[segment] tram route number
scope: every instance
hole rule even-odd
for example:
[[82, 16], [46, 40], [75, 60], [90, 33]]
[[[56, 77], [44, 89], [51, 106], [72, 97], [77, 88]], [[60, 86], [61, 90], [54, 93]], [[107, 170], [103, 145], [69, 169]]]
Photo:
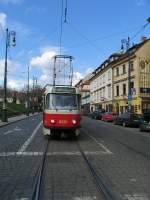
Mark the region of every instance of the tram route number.
[[59, 124], [67, 124], [69, 122], [66, 120], [59, 120]]

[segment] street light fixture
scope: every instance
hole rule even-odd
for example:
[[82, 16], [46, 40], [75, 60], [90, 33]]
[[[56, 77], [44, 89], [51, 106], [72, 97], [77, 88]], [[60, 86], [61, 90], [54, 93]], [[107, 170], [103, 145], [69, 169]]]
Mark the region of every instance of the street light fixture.
[[147, 20], [148, 23], [150, 23], [150, 16]]
[[7, 63], [8, 49], [10, 46], [14, 46], [12, 47], [16, 46], [16, 32], [14, 31], [9, 31], [7, 27], [6, 32], [6, 42], [5, 57], [5, 61], [4, 76], [4, 96], [3, 101], [2, 116], [2, 120], [3, 122], [7, 122], [8, 121], [7, 114]]
[[130, 37], [127, 38], [129, 39], [123, 39], [121, 40], [122, 44], [122, 47], [124, 43], [126, 46], [126, 50], [128, 58], [128, 111], [130, 114], [131, 110], [131, 103], [132, 99], [131, 86], [131, 71], [130, 67], [131, 69], [130, 64], [131, 66], [130, 57], [130, 49], [129, 51], [130, 47]]

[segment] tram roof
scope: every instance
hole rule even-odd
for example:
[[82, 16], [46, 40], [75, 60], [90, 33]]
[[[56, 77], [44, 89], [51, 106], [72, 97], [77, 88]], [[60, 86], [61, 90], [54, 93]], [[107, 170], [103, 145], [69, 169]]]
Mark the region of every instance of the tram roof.
[[45, 91], [44, 92], [45, 94], [50, 93], [71, 93], [74, 94], [72, 93], [76, 94], [80, 94], [80, 92], [78, 88], [73, 86], [63, 85], [54, 85], [56, 86], [50, 85], [49, 84], [45, 86], [44, 89]]

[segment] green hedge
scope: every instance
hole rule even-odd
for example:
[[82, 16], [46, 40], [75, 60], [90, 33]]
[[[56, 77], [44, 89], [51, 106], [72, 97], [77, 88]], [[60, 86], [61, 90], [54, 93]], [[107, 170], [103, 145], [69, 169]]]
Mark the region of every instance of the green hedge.
[[[21, 114], [25, 114], [27, 111], [27, 109], [26, 109], [24, 104], [18, 104], [12, 103], [8, 103], [7, 106], [7, 113], [8, 117], [16, 116]], [[0, 118], [2, 118], [2, 104], [0, 104]]]

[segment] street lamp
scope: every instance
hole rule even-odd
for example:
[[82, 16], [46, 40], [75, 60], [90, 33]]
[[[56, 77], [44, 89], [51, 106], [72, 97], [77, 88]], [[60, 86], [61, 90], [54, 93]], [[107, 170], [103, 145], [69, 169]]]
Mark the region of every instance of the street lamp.
[[7, 27], [6, 32], [6, 42], [5, 57], [5, 61], [4, 76], [4, 96], [3, 101], [2, 116], [2, 120], [3, 122], [7, 122], [8, 121], [7, 114], [7, 60], [8, 52], [8, 48], [11, 46], [15, 47], [16, 45], [16, 32], [14, 31], [9, 31]]
[[131, 103], [132, 99], [131, 88], [131, 71], [130, 67], [131, 69], [130, 64], [131, 66], [130, 57], [130, 49], [129, 51], [130, 45], [130, 37], [127, 38], [129, 39], [125, 39], [121, 40], [122, 44], [122, 47], [124, 43], [126, 46], [127, 53], [128, 57], [128, 111], [130, 114], [131, 110]]
[[148, 23], [150, 23], [150, 16], [147, 20]]

